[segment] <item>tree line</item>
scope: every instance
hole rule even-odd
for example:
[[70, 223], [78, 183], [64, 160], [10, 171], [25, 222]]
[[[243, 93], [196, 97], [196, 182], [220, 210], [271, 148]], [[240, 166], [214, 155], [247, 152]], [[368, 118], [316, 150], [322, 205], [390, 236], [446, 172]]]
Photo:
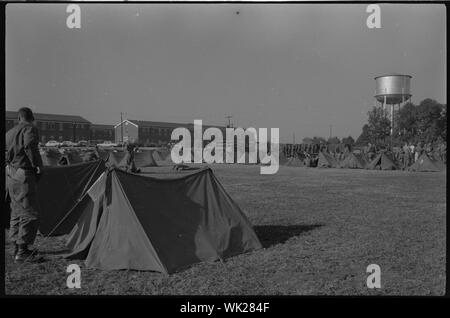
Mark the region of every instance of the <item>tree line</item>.
[[[435, 100], [427, 98], [418, 105], [409, 102], [399, 109], [394, 111], [394, 122], [392, 140], [392, 146], [400, 146], [406, 143], [446, 143], [447, 117], [447, 105], [439, 103]], [[391, 124], [389, 112], [381, 107], [373, 107], [368, 113], [368, 122], [363, 126], [361, 134], [356, 141], [356, 145], [366, 145], [370, 143], [377, 145], [384, 146], [390, 144], [390, 137]]]

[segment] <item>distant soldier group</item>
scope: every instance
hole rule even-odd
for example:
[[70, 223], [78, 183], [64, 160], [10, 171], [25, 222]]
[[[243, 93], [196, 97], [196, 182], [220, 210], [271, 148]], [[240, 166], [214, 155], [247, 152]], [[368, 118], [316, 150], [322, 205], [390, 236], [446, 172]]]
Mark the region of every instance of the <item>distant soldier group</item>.
[[[384, 153], [390, 156], [398, 165], [401, 169], [406, 169], [419, 159], [424, 152], [432, 159], [446, 163], [446, 142], [426, 143], [419, 142], [415, 144], [411, 143], [405, 143], [403, 147], [393, 147], [392, 150], [389, 146], [377, 145], [369, 142], [366, 146], [358, 150], [369, 162], [375, 159], [378, 154]], [[345, 159], [349, 153], [353, 151], [352, 146], [347, 144], [327, 144], [323, 143], [319, 144], [284, 144], [281, 148], [282, 155], [287, 158], [292, 157], [296, 157], [302, 160], [306, 166], [314, 166], [314, 161], [317, 160], [318, 153], [322, 151], [330, 155], [339, 162]]]
[[406, 143], [400, 148], [395, 148], [393, 152], [396, 160], [403, 169], [407, 168], [417, 161], [420, 156], [424, 153], [431, 158], [442, 162], [446, 164], [446, 144], [443, 142], [437, 143], [433, 145], [433, 143], [425, 143], [419, 142], [415, 145], [412, 143]]

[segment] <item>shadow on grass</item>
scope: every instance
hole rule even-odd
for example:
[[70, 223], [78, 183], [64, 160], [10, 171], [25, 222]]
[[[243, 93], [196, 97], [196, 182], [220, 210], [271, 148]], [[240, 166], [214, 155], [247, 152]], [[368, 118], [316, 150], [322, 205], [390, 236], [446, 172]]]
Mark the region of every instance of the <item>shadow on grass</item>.
[[267, 225], [255, 226], [253, 227], [263, 247], [267, 248], [277, 244], [281, 244], [285, 242], [292, 237], [298, 236], [304, 233], [315, 229], [319, 227], [323, 226], [323, 224], [311, 224], [309, 225], [286, 225], [288, 226], [280, 225]]

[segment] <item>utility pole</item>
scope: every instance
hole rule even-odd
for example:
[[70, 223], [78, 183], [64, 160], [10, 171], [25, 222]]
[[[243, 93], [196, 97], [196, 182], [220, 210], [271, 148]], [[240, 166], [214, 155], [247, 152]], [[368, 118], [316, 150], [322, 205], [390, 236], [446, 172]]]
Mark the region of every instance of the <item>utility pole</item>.
[[332, 125], [329, 125], [330, 131], [330, 140], [332, 137]]
[[76, 122], [73, 122], [73, 132], [72, 141], [75, 142], [76, 138]]
[[229, 116], [226, 116], [224, 117], [228, 119], [228, 123], [227, 127], [230, 128], [232, 128], [231, 119], [233, 116], [227, 115]]
[[121, 117], [120, 121], [121, 131], [121, 142], [123, 146], [123, 125], [122, 112], [120, 113]]

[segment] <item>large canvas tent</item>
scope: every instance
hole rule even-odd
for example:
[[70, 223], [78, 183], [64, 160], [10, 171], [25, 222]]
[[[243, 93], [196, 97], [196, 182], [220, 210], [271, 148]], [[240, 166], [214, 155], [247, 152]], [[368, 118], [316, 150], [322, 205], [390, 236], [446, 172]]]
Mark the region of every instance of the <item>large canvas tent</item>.
[[445, 169], [445, 165], [441, 162], [438, 161], [431, 158], [425, 153], [423, 153], [414, 164], [410, 166], [408, 170], [410, 171], [423, 172], [435, 172], [442, 171]]
[[380, 153], [367, 165], [367, 169], [374, 170], [397, 170], [398, 168], [395, 164], [394, 162], [388, 155], [384, 153]]
[[[40, 222], [39, 231], [44, 235], [57, 235], [68, 234], [71, 230], [77, 219], [76, 213], [71, 214], [70, 218], [64, 219], [68, 212], [74, 208], [80, 199], [97, 179], [105, 169], [105, 163], [101, 160], [91, 162], [65, 166], [45, 167], [37, 189], [37, 194], [40, 211]], [[55, 229], [58, 224], [60, 225]]]
[[362, 155], [357, 155], [353, 153], [349, 153], [340, 163], [340, 167], [342, 168], [357, 169], [362, 169], [366, 168], [367, 163], [366, 162]]
[[211, 170], [207, 168], [194, 173], [164, 179], [131, 174], [117, 169], [113, 169], [103, 174], [89, 190], [77, 207], [82, 213], [68, 238], [68, 245], [71, 251], [67, 257], [73, 259], [84, 259], [87, 267], [107, 270], [122, 269], [148, 270], [166, 273], [172, 273], [202, 261], [212, 261], [226, 258], [238, 254], [261, 248], [261, 245], [246, 216], [226, 192]]
[[340, 166], [338, 162], [330, 155], [322, 151], [320, 151], [318, 155], [318, 160], [317, 167], [320, 168], [339, 168]]

